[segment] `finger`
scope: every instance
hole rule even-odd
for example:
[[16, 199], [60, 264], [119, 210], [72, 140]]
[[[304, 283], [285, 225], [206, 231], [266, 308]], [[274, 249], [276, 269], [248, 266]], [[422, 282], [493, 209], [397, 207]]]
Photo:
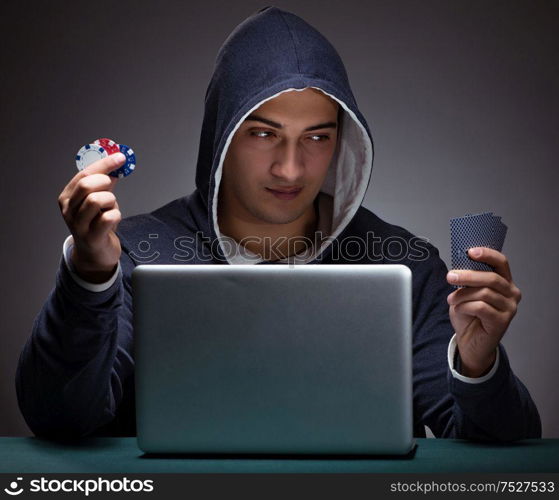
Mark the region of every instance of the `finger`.
[[507, 297], [514, 297], [513, 285], [500, 275], [494, 272], [467, 270], [451, 270], [447, 275], [447, 281], [452, 284], [460, 286], [477, 287], [488, 287]]
[[75, 195], [75, 191], [79, 183], [91, 176], [100, 175], [104, 175], [109, 181], [106, 189], [112, 191], [119, 178], [106, 175], [116, 169], [125, 162], [125, 156], [121, 153], [115, 153], [115, 154], [95, 162], [74, 176], [71, 180], [65, 187], [58, 197], [58, 203], [62, 214], [66, 217], [67, 212], [75, 208], [76, 204], [72, 203], [72, 208], [70, 209], [71, 201]]
[[496, 272], [507, 280], [512, 282], [512, 277], [507, 257], [502, 253], [494, 249], [486, 247], [473, 247], [468, 250], [468, 256], [476, 261], [483, 262], [494, 268]]
[[111, 181], [109, 176], [104, 174], [94, 174], [83, 178], [76, 184], [76, 185], [67, 202], [66, 212], [67, 212], [71, 215], [75, 215], [88, 195], [95, 192], [111, 192], [114, 185]]
[[125, 154], [120, 153], [116, 153], [93, 163], [84, 169], [77, 173], [66, 187], [69, 194], [74, 190], [75, 186], [82, 178], [95, 174], [104, 174], [106, 175], [115, 170], [124, 164], [126, 160]]
[[494, 327], [507, 322], [509, 315], [496, 309], [488, 303], [481, 301], [469, 301], [453, 306], [456, 313], [479, 318], [483, 327], [488, 333], [492, 333]]
[[116, 208], [116, 198], [113, 193], [106, 191], [96, 192], [91, 193], [86, 197], [75, 216], [75, 231], [79, 236], [83, 236], [89, 231], [89, 227], [92, 220], [102, 212]]
[[116, 229], [122, 218], [121, 212], [116, 208], [99, 213], [93, 220], [90, 225], [90, 233], [91, 237], [98, 238], [102, 236], [109, 231]]
[[449, 305], [453, 306], [470, 301], [482, 301], [488, 303], [501, 312], [505, 312], [515, 308], [516, 304], [513, 304], [511, 300], [490, 288], [468, 288], [470, 287], [457, 290], [447, 297], [447, 301]]

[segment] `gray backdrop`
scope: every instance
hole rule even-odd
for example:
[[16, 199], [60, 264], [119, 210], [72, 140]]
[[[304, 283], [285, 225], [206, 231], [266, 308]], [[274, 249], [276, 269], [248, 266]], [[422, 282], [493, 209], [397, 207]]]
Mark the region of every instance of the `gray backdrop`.
[[[372, 129], [376, 150], [373, 179], [364, 204], [378, 215], [434, 242], [449, 265], [449, 218], [470, 212], [495, 211], [510, 228], [503, 252], [510, 258], [514, 278], [524, 295], [520, 309], [503, 341], [516, 373], [530, 390], [542, 416], [544, 437], [559, 437], [559, 402], [557, 356], [559, 349], [557, 297], [558, 195], [559, 70], [557, 24], [559, 20], [559, 1], [280, 1], [274, 4], [293, 11], [318, 28], [337, 48], [345, 62], [357, 101]], [[30, 332], [33, 320], [52, 287], [67, 230], [58, 210], [57, 195], [75, 172], [74, 156], [80, 145], [105, 135], [136, 149], [139, 169], [116, 188], [124, 216], [149, 211], [192, 190], [204, 97], [217, 50], [234, 27], [266, 1], [114, 1], [30, 2], [2, 1], [1, 129], [2, 207], [2, 311], [0, 359], [0, 435], [29, 435], [16, 403], [14, 377], [18, 354]]]

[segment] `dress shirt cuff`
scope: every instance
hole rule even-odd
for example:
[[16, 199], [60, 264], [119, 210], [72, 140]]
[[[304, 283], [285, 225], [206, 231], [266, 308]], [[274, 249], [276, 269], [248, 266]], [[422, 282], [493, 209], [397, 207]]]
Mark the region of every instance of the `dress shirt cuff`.
[[98, 284], [90, 283], [84, 280], [77, 275], [71, 261], [71, 251], [73, 247], [73, 241], [72, 234], [65, 239], [63, 246], [63, 257], [69, 272], [75, 282], [85, 289], [94, 292], [102, 292], [109, 289], [117, 279], [121, 270], [120, 261], [118, 263], [117, 268], [109, 280], [103, 283]]
[[449, 343], [448, 348], [448, 363], [453, 377], [458, 379], [464, 382], [472, 384], [477, 384], [482, 383], [490, 379], [495, 373], [499, 365], [499, 359], [500, 357], [499, 348], [496, 349], [496, 359], [490, 371], [485, 375], [481, 377], [475, 378], [468, 377], [461, 374], [455, 369], [454, 364], [454, 360], [457, 348], [456, 338], [456, 334], [454, 334]]

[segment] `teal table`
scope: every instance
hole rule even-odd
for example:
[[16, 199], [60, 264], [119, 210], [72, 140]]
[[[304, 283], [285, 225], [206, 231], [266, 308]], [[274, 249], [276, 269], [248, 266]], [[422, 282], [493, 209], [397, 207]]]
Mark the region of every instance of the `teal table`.
[[88, 438], [72, 444], [63, 444], [33, 437], [17, 438], [0, 438], [0, 473], [201, 473], [318, 473], [322, 472], [361, 473], [476, 472], [559, 472], [559, 439], [525, 440], [504, 445], [475, 443], [462, 440], [432, 439], [417, 439], [417, 446], [412, 455], [401, 458], [360, 458], [274, 457], [154, 457], [146, 455], [137, 447], [135, 438]]

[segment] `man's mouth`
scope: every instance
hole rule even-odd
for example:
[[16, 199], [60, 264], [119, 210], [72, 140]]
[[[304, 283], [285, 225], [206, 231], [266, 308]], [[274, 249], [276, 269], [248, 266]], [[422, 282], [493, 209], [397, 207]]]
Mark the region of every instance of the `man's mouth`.
[[301, 187], [295, 187], [291, 188], [278, 188], [274, 189], [268, 188], [265, 189], [275, 196], [280, 199], [289, 200], [293, 199], [299, 194], [302, 189]]

